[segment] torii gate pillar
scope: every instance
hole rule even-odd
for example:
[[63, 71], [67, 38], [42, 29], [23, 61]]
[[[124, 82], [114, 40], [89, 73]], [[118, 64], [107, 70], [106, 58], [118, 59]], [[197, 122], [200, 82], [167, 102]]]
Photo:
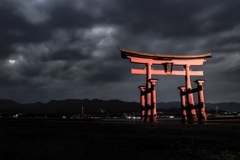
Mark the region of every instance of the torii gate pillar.
[[156, 97], [156, 83], [158, 79], [150, 79], [149, 81], [151, 84], [151, 121], [153, 122], [157, 122], [157, 109], [156, 102], [157, 104]]
[[146, 102], [145, 109], [145, 117], [146, 115], [145, 120], [146, 122], [150, 122], [151, 120], [151, 96], [152, 98], [151, 91], [151, 82], [149, 81], [151, 78], [152, 72], [151, 74], [152, 69], [152, 65], [151, 63], [147, 63], [146, 65], [147, 69], [146, 84], [146, 88], [145, 92], [146, 96], [145, 98], [146, 98], [145, 104]]
[[140, 106], [141, 118], [141, 122], [144, 122], [145, 120], [145, 109], [146, 111], [145, 106], [145, 88], [147, 87], [143, 86], [139, 86], [140, 92]]
[[196, 113], [196, 109], [194, 107], [195, 103], [194, 105], [194, 99], [192, 91], [191, 83], [190, 78], [190, 73], [189, 75], [190, 69], [190, 65], [188, 64], [185, 65], [185, 69], [186, 75], [185, 75], [186, 91], [187, 101], [187, 105], [189, 108], [189, 112], [191, 113], [188, 113], [188, 121], [193, 122], [194, 122], [194, 123], [198, 121], [198, 118]]
[[206, 122], [207, 120], [206, 112], [205, 110], [206, 106], [205, 108], [204, 95], [203, 91], [204, 89], [204, 85], [203, 87], [204, 80], [197, 80], [193, 82], [197, 83], [198, 92], [198, 96], [199, 110], [199, 114], [198, 118], [199, 116], [199, 121], [202, 122]]
[[187, 123], [187, 117], [186, 102], [185, 91], [186, 87], [185, 86], [181, 86], [177, 88], [180, 90], [181, 107], [181, 115], [182, 123]]

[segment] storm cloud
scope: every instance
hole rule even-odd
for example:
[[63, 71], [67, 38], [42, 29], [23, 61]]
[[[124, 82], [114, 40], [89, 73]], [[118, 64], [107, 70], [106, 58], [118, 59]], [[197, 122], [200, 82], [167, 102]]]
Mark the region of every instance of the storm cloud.
[[[121, 58], [118, 47], [145, 52], [175, 54], [191, 54], [212, 53], [213, 58], [197, 69], [204, 69], [204, 77], [192, 77], [192, 81], [201, 78], [206, 79], [205, 97], [207, 102], [240, 102], [240, 28], [239, 13], [240, 2], [219, 0], [207, 1], [185, 1], [181, 0], [171, 1], [164, 0], [158, 1], [133, 0], [129, 1], [115, 0], [104, 0], [100, 1], [94, 0], [81, 1], [75, 0], [1, 0], [0, 5], [0, 15], [1, 19], [0, 30], [0, 99], [11, 99], [22, 102], [48, 101], [52, 99], [68, 99], [99, 98], [104, 100], [117, 99], [128, 101], [139, 101], [139, 91], [137, 87], [145, 83], [145, 75], [130, 75], [130, 67], [143, 68], [144, 66], [132, 64], [127, 60]], [[179, 100], [179, 92], [176, 87], [184, 84], [184, 77], [176, 77], [154, 76], [160, 80], [157, 84], [158, 94], [157, 100], [163, 102]]]

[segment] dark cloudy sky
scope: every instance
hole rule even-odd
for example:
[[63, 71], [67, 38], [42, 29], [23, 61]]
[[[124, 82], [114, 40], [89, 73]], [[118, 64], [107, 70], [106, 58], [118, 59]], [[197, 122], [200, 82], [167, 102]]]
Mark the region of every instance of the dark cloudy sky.
[[[240, 2], [236, 0], [204, 0], [198, 1], [176, 0], [154, 0], [150, 1], [142, 0], [36, 0], [0, 0], [0, 9], [0, 95], [0, 99], [11, 99], [21, 103], [39, 101], [46, 102], [52, 99], [80, 99], [87, 98], [91, 99], [96, 98], [107, 100], [112, 99], [118, 99], [126, 101], [139, 101], [139, 91], [138, 86], [145, 84], [145, 75], [130, 75], [130, 67], [143, 68], [143, 65], [130, 64], [129, 60], [121, 58], [118, 47], [138, 51], [157, 53], [182, 54], [189, 54], [212, 53], [213, 58], [205, 63], [203, 67], [191, 68], [198, 70], [204, 69], [204, 77], [191, 77], [192, 81], [199, 78], [207, 80], [205, 84], [205, 102], [240, 102]], [[154, 76], [160, 80], [157, 84], [157, 102], [179, 101], [179, 92], [176, 87], [184, 84], [184, 77]]]

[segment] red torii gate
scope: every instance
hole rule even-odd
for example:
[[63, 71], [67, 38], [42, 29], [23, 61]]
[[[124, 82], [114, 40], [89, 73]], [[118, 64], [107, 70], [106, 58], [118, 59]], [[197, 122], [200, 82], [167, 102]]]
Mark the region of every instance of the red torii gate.
[[[178, 87], [180, 91], [181, 101], [181, 108], [182, 122], [186, 122], [207, 121], [205, 109], [204, 97], [203, 90], [203, 86], [204, 80], [199, 80], [195, 81], [198, 87], [194, 89], [192, 89], [190, 78], [190, 76], [203, 76], [203, 71], [194, 71], [190, 70], [190, 66], [201, 66], [207, 59], [211, 58], [210, 53], [198, 55], [179, 55], [157, 54], [145, 53], [141, 52], [137, 52], [119, 48], [122, 58], [129, 59], [133, 63], [145, 64], [147, 68], [141, 69], [136, 69], [132, 68], [131, 71], [132, 74], [146, 74], [146, 86], [139, 86], [140, 91], [141, 113], [141, 122], [150, 122], [148, 121], [157, 122], [156, 99], [156, 89], [155, 84], [156, 86], [157, 79], [152, 79], [152, 75], [180, 75], [185, 76], [185, 86]], [[199, 104], [195, 106], [193, 95], [194, 92], [198, 92], [198, 98]], [[153, 63], [155, 65], [163, 65], [165, 70], [156, 70], [152, 68]], [[173, 70], [173, 65], [178, 66], [182, 66], [186, 69], [182, 70]], [[199, 109], [199, 114], [197, 117], [196, 109]]]

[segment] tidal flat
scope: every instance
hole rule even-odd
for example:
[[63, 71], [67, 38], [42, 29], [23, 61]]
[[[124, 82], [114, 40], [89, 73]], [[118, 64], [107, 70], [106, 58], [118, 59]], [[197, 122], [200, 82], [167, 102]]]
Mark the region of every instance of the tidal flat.
[[198, 160], [205, 159], [220, 160], [224, 159], [229, 160], [235, 160], [240, 159], [240, 121], [230, 121], [226, 122], [218, 121], [209, 122], [205, 124], [182, 124], [178, 121], [160, 121], [156, 123], [124, 122], [84, 121], [73, 121], [50, 119], [0, 119], [0, 160], [24, 160], [28, 159], [37, 160], [47, 159], [56, 160], [72, 160], [76, 159], [87, 160], [97, 160], [101, 159], [110, 160], [131, 160], [136, 159], [141, 160], [162, 159], [170, 160], [193, 159]]

